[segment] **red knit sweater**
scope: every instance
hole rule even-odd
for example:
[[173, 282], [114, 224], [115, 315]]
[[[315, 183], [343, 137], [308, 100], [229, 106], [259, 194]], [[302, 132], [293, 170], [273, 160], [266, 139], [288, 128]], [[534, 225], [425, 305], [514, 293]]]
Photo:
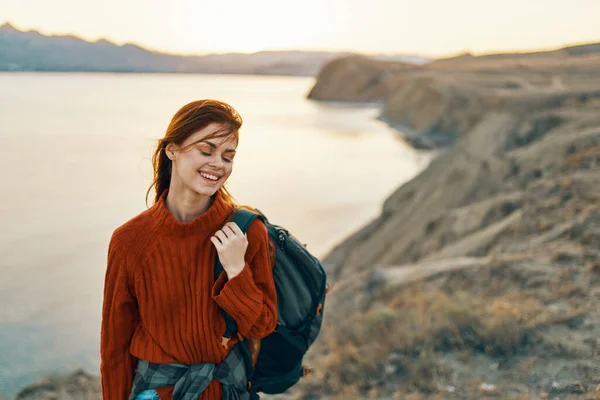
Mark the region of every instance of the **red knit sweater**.
[[[225, 309], [234, 319], [242, 336], [261, 339], [273, 331], [276, 325], [276, 293], [272, 276], [267, 229], [257, 218], [251, 225], [247, 233], [249, 243], [246, 253], [246, 265], [240, 274], [228, 281], [225, 271], [214, 284], [214, 264], [217, 254], [210, 238], [224, 223], [231, 210], [218, 191], [213, 203], [207, 211], [190, 222], [184, 223], [178, 221], [165, 206], [166, 191], [157, 203], [114, 231], [109, 245], [101, 329], [101, 371], [103, 400], [128, 400], [131, 391], [133, 374], [139, 358], [155, 363], [173, 363], [193, 364], [202, 362], [221, 363], [229, 352], [221, 346], [221, 338], [226, 326], [219, 307]], [[204, 400], [222, 399], [221, 384], [214, 379], [200, 398]], [[173, 388], [161, 388], [156, 390], [162, 400], [171, 400]], [[233, 338], [229, 348], [236, 343]]]

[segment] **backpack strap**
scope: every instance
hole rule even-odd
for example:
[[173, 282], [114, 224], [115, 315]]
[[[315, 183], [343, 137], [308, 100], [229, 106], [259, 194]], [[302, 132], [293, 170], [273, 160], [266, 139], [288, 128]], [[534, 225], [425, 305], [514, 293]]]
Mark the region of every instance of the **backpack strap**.
[[[251, 211], [244, 209], [237, 209], [230, 221], [235, 223], [239, 226], [243, 233], [246, 233], [250, 225], [259, 215]], [[237, 333], [237, 325], [235, 321], [225, 310], [221, 309], [226, 325], [226, 329], [222, 339], [222, 343], [223, 347], [228, 348], [228, 343], [233, 335]], [[216, 281], [224, 270], [217, 254], [215, 258], [214, 275], [214, 280]]]
[[260, 217], [260, 215], [249, 210], [240, 208], [241, 209], [237, 209], [230, 222], [235, 222], [239, 226], [243, 233], [246, 233], [249, 228], [250, 224], [254, 221], [255, 218]]

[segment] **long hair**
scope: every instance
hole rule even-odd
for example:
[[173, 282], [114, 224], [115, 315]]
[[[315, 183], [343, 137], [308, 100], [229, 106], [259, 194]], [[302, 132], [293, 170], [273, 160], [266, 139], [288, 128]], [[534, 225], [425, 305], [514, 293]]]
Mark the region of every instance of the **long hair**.
[[[152, 184], [147, 191], [146, 198], [146, 204], [150, 193], [154, 188], [155, 194], [154, 203], [158, 202], [163, 192], [170, 187], [172, 162], [166, 155], [166, 148], [171, 142], [179, 146], [191, 135], [212, 123], [219, 123], [222, 127], [205, 138], [218, 138], [233, 137], [237, 143], [239, 139], [239, 130], [243, 122], [241, 117], [233, 107], [223, 102], [215, 100], [198, 100], [185, 105], [175, 113], [167, 129], [165, 136], [159, 140], [152, 158], [154, 177]], [[220, 190], [223, 199], [232, 206], [237, 203], [223, 185]]]

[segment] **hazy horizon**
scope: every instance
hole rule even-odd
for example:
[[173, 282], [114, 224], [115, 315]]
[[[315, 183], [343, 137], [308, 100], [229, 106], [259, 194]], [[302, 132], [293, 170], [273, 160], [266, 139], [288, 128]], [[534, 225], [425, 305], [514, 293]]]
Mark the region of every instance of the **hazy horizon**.
[[596, 43], [600, 43], [600, 39], [576, 42], [567, 42], [544, 48], [501, 49], [479, 52], [474, 52], [468, 49], [453, 53], [434, 55], [427, 55], [419, 53], [395, 52], [372, 52], [351, 50], [321, 49], [306, 49], [292, 48], [270, 49], [251, 51], [232, 51], [217, 52], [219, 51], [188, 53], [174, 52], [163, 49], [155, 49], [143, 43], [129, 42], [121, 42], [102, 37], [92, 39], [70, 32], [46, 32], [42, 30], [34, 28], [24, 28], [19, 26], [11, 21], [0, 21], [0, 26], [7, 24], [22, 32], [35, 31], [46, 36], [72, 36], [92, 43], [105, 40], [119, 46], [126, 45], [134, 45], [149, 51], [159, 53], [171, 55], [184, 56], [220, 55], [227, 54], [253, 54], [263, 52], [325, 52], [340, 53], [344, 52], [357, 53], [368, 55], [395, 55], [420, 56], [427, 58], [440, 58], [468, 53], [479, 56], [484, 55], [511, 53], [525, 53], [532, 52], [551, 51], [566, 47]]
[[260, 51], [311, 51], [356, 52], [368, 54], [407, 54], [428, 57], [442, 57], [468, 52], [475, 54], [551, 50], [570, 45], [600, 42], [600, 25], [594, 20], [600, 13], [600, 2], [593, 0], [575, 0], [567, 4], [558, 0], [533, 0], [527, 3], [511, 0], [502, 3], [470, 0], [457, 0], [449, 4], [441, 0], [421, 2], [374, 0], [370, 4], [356, 0], [307, 0], [300, 6], [291, 3], [285, 4], [271, 0], [258, 0], [251, 4], [238, 0], [203, 4], [189, 0], [174, 0], [168, 7], [158, 1], [131, 0], [125, 4], [116, 0], [83, 4], [75, 0], [57, 0], [51, 4], [41, 0], [9, 1], [0, 3], [1, 24], [8, 23], [20, 30], [35, 30], [46, 35], [73, 35], [88, 41], [107, 40], [119, 45], [129, 43], [154, 51], [173, 54], [194, 55], [221, 53], [252, 53]]

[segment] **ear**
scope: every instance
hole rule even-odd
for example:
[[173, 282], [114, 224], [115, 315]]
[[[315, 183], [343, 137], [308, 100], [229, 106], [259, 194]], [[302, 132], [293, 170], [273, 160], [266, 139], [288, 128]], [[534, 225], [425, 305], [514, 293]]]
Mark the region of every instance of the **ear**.
[[176, 147], [174, 144], [175, 143], [170, 143], [166, 146], [165, 151], [165, 152], [168, 158], [172, 161], [174, 161], [176, 157], [175, 155]]

